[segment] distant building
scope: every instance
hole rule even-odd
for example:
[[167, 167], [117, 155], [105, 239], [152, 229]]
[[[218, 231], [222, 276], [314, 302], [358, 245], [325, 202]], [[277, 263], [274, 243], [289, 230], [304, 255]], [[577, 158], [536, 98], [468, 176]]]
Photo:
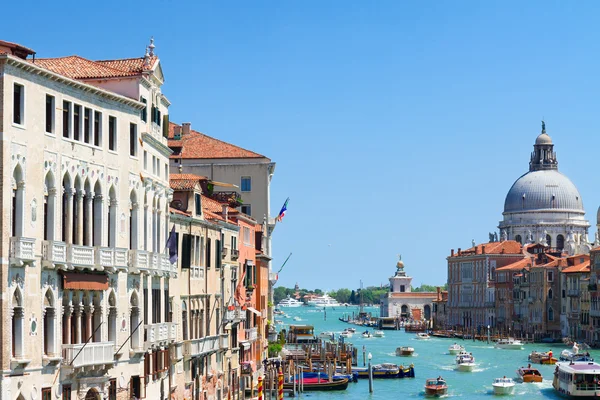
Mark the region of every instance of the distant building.
[[448, 326], [448, 309], [447, 305], [448, 297], [448, 291], [442, 291], [438, 286], [437, 297], [433, 302], [433, 328], [437, 330], [438, 329], [446, 329]]
[[412, 292], [411, 287], [412, 277], [407, 276], [404, 270], [404, 264], [400, 259], [397, 264], [397, 270], [394, 276], [390, 277], [390, 292], [382, 296], [380, 306], [380, 311], [381, 317], [394, 317], [410, 319], [419, 321], [424, 320], [431, 320], [432, 315], [433, 301], [438, 298], [437, 293], [431, 292]]

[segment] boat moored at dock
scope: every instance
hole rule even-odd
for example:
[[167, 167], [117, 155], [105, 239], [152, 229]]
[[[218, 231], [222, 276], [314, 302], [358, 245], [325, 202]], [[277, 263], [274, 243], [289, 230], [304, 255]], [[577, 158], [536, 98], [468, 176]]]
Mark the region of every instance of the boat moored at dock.
[[551, 350], [547, 352], [542, 352], [532, 351], [532, 352], [529, 356], [529, 361], [533, 362], [534, 363], [548, 365], [553, 365], [557, 362], [557, 358], [553, 357], [553, 353]]
[[572, 397], [595, 397], [600, 396], [600, 364], [593, 362], [557, 362], [554, 374], [552, 387], [558, 392], [565, 396]]

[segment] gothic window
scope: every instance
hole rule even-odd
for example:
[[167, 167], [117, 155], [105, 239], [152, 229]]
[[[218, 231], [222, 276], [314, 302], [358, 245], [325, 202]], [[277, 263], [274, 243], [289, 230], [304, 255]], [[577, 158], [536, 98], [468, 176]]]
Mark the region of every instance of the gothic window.
[[546, 236], [546, 240], [548, 247], [552, 247], [552, 241], [551, 236], [547, 234]]
[[22, 170], [20, 165], [17, 165], [14, 170], [13, 174], [14, 184], [12, 194], [12, 210], [11, 215], [12, 219], [11, 232], [11, 236], [19, 237], [23, 235], [24, 219], [24, 194], [25, 184]]
[[112, 342], [116, 344], [117, 340], [117, 314], [116, 301], [114, 292], [111, 292], [109, 298], [108, 305], [109, 303], [108, 322], [108, 341]]
[[558, 235], [556, 239], [556, 247], [558, 250], [562, 250], [564, 247], [564, 236], [562, 235]]
[[139, 245], [138, 242], [139, 211], [139, 207], [137, 202], [137, 198], [136, 194], [133, 189], [130, 194], [130, 216], [129, 227], [130, 249], [137, 250]]
[[12, 337], [11, 335], [12, 343], [12, 356], [15, 358], [24, 358], [24, 312], [22, 294], [18, 288], [13, 292], [12, 303]]
[[55, 240], [55, 218], [54, 220], [56, 209], [56, 189], [55, 185], [54, 178], [51, 172], [48, 172], [45, 178], [44, 208], [44, 240]]
[[521, 244], [522, 244], [522, 239], [521, 235], [516, 235], [515, 237], [515, 241]]
[[51, 290], [47, 289], [44, 299], [44, 318], [43, 322], [44, 326], [44, 354], [48, 356], [53, 356], [57, 355], [55, 335], [56, 333], [56, 322], [55, 324], [57, 313], [54, 304], [54, 297]]
[[550, 289], [548, 291], [548, 299], [552, 299], [553, 297], [553, 291], [554, 290]]
[[548, 319], [549, 321], [553, 321], [554, 319], [554, 312], [551, 306], [548, 311]]
[[116, 192], [114, 186], [111, 186], [109, 191], [108, 224], [108, 238], [107, 242], [109, 247], [116, 247], [117, 227], [117, 216], [118, 212], [117, 207], [117, 201]]

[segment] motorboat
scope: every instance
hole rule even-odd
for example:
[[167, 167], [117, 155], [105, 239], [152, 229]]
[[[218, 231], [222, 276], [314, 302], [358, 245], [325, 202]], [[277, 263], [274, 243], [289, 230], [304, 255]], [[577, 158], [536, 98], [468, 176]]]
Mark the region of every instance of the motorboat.
[[275, 320], [275, 324], [278, 325], [282, 325], [283, 323], [283, 321], [281, 320]]
[[461, 351], [465, 351], [465, 349], [463, 346], [459, 345], [456, 343], [454, 343], [454, 344], [450, 346], [448, 350], [450, 355], [456, 355], [460, 353]]
[[505, 376], [501, 378], [495, 378], [492, 385], [493, 389], [495, 395], [509, 395], [513, 393], [515, 385], [514, 380]]
[[448, 387], [444, 379], [440, 375], [440, 377], [433, 379], [427, 379], [425, 385], [425, 396], [442, 396], [447, 394]]
[[537, 369], [529, 367], [522, 367], [517, 370], [517, 379], [525, 383], [537, 382], [536, 383], [542, 382], [543, 379], [541, 373]]
[[362, 337], [365, 338], [371, 338], [373, 337], [371, 333], [368, 331], [366, 331], [362, 333]]
[[332, 332], [321, 332], [318, 337], [321, 339], [326, 340], [333, 340], [335, 336], [336, 335]]
[[557, 362], [557, 358], [553, 357], [553, 353], [551, 350], [547, 352], [542, 352], [532, 351], [528, 358], [531, 362], [539, 364], [552, 365], [553, 365]]
[[597, 382], [600, 377], [600, 364], [593, 362], [558, 362], [556, 365], [556, 370], [554, 374], [552, 385], [555, 390], [564, 396], [571, 398], [576, 397], [596, 398], [600, 393], [600, 387]]
[[278, 304], [279, 307], [293, 307], [293, 308], [302, 306], [303, 304], [302, 302], [292, 298], [289, 296], [287, 296], [287, 298], [283, 300], [281, 300]]
[[384, 332], [381, 330], [375, 330], [373, 334], [374, 337], [384, 337]]
[[293, 319], [295, 321], [301, 321], [302, 319], [298, 316], [294, 316]]
[[354, 328], [346, 328], [345, 330], [349, 332], [354, 333], [356, 332], [356, 329]]
[[421, 332], [420, 332], [416, 334], [416, 338], [422, 340], [426, 340], [430, 339], [430, 337], [427, 333]]
[[414, 348], [407, 346], [401, 346], [396, 349], [396, 356], [412, 356], [415, 350], [414, 349]]
[[279, 309], [275, 308], [273, 311], [273, 314], [276, 315], [283, 315], [285, 314], [284, 311], [283, 311]]
[[351, 338], [353, 335], [353, 333], [347, 330], [344, 330], [344, 331], [340, 333], [340, 336], [344, 338]]
[[499, 349], [521, 350], [525, 349], [524, 348], [524, 344], [519, 340], [517, 340], [513, 338], [506, 338], [504, 339], [500, 339], [496, 342], [495, 347]]
[[590, 356], [589, 352], [584, 353], [580, 353], [578, 344], [575, 341], [571, 350], [572, 351], [566, 350], [562, 351], [559, 357], [561, 361], [583, 361], [590, 362], [595, 361]]
[[471, 355], [473, 354], [468, 354], [464, 355], [460, 354], [456, 357], [456, 368], [458, 371], [467, 372], [472, 372], [476, 365], [475, 362], [475, 358]]
[[317, 307], [341, 307], [341, 305], [338, 301], [326, 294], [325, 295], [313, 298], [307, 302], [307, 305]]

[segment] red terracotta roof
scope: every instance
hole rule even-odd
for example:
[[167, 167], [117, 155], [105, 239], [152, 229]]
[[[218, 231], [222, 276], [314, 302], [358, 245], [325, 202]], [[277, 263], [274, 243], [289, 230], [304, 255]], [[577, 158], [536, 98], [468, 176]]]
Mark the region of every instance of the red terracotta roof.
[[116, 60], [111, 60], [95, 61], [86, 59], [76, 55], [63, 57], [53, 58], [40, 58], [33, 60], [28, 60], [36, 65], [72, 79], [96, 79], [135, 76], [151, 68], [157, 60], [156, 56], [150, 57], [148, 65], [144, 66], [144, 58]]
[[182, 147], [181, 151], [178, 155], [173, 154], [169, 157], [176, 159], [212, 159], [235, 158], [267, 158], [262, 155], [214, 138], [193, 130], [188, 134], [182, 135], [180, 140], [174, 140], [174, 129], [177, 124], [170, 122], [169, 127], [169, 138], [168, 143], [169, 147]]
[[195, 188], [199, 185], [199, 181], [207, 178], [205, 177], [193, 174], [171, 174], [169, 177], [169, 181], [171, 189], [176, 190], [190, 190]]
[[521, 270], [524, 268], [530, 267], [531, 265], [531, 261], [528, 257], [518, 261], [507, 265], [496, 269], [496, 272], [500, 272], [516, 270]]
[[483, 246], [485, 246], [485, 254], [522, 254], [522, 248], [521, 244], [515, 241], [511, 240], [505, 240], [507, 241], [492, 242], [479, 244], [466, 250], [462, 250], [460, 256], [457, 251], [454, 253], [454, 257], [472, 255], [479, 255], [483, 254]]
[[573, 273], [590, 272], [590, 262], [589, 260], [582, 263], [571, 266], [562, 270], [563, 273]]
[[176, 209], [172, 207], [169, 207], [170, 212], [176, 214], [182, 215], [189, 216], [192, 214], [190, 213]]
[[6, 47], [10, 48], [13, 52], [18, 53], [25, 56], [36, 53], [35, 51], [31, 49], [16, 43], [2, 40], [0, 40], [0, 47]]

